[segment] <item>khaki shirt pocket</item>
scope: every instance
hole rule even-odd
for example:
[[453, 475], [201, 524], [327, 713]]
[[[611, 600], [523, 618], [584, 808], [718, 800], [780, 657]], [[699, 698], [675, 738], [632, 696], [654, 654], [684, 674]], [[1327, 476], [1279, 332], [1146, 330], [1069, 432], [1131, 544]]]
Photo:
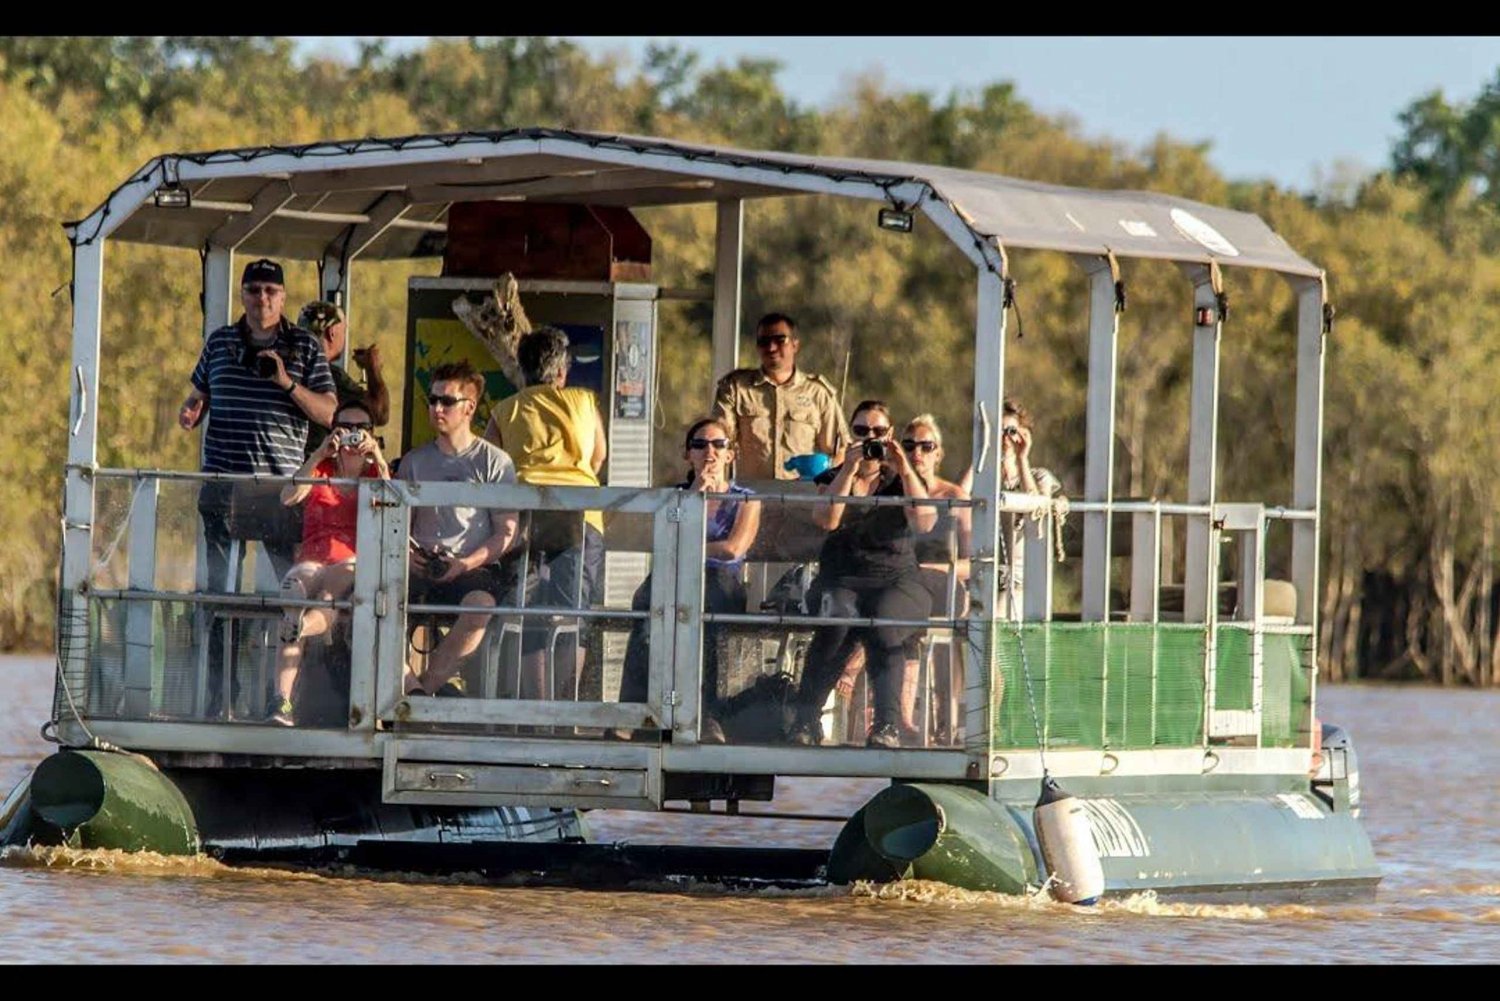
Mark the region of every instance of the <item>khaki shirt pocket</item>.
[[819, 418], [818, 411], [812, 407], [793, 407], [788, 410], [783, 435], [783, 440], [789, 455], [807, 454], [815, 450]]

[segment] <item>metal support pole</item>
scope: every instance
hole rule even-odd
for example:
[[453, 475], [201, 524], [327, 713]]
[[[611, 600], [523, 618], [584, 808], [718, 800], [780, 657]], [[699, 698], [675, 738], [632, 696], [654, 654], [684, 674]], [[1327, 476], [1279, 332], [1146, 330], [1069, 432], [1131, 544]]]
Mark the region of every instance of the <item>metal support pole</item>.
[[[206, 249], [202, 264], [203, 336], [205, 340], [214, 331], [230, 323], [234, 300], [233, 252], [230, 248], [210, 244]], [[207, 552], [200, 522], [196, 530], [196, 588], [201, 591], [208, 588]], [[208, 421], [206, 417], [200, 428], [200, 438], [207, 435]]]
[[716, 238], [713, 319], [712, 364], [711, 377], [716, 380], [738, 367], [738, 340], [742, 293], [743, 225], [743, 202], [737, 199], [719, 201], [717, 205], [717, 234]]
[[74, 639], [58, 651], [62, 668], [70, 678], [83, 678], [88, 664], [86, 591], [91, 567], [94, 506], [94, 483], [91, 471], [96, 463], [98, 371], [102, 311], [104, 244], [102, 239], [74, 248], [73, 288], [72, 365], [69, 379], [70, 401], [64, 507], [60, 606], [59, 613], [68, 620], [60, 624], [60, 635]]
[[674, 498], [672, 505], [657, 511], [653, 517], [653, 535], [650, 602], [649, 609], [649, 673], [647, 701], [656, 714], [657, 725], [665, 729], [672, 725], [673, 710], [666, 700], [674, 685], [676, 642], [676, 601], [677, 575], [674, 571], [680, 513], [680, 498]]
[[997, 627], [997, 568], [1002, 555], [1000, 536], [1005, 516], [997, 509], [1001, 485], [1001, 442], [1004, 384], [1005, 318], [1001, 275], [985, 267], [978, 268], [975, 343], [975, 411], [972, 437], [975, 455], [973, 497], [985, 502], [972, 513], [969, 640], [964, 661], [965, 695], [965, 751], [988, 758], [991, 742], [991, 724], [995, 707], [991, 705], [992, 677], [998, 666], [995, 631]]
[[[1089, 272], [1090, 312], [1086, 417], [1085, 497], [1086, 501], [1109, 503], [1113, 495], [1113, 473], [1118, 320], [1113, 273], [1106, 258], [1080, 256], [1075, 259]], [[1086, 512], [1083, 516], [1084, 527], [1081, 614], [1083, 621], [1107, 621], [1109, 617], [1109, 590], [1112, 516], [1109, 510]]]
[[[410, 507], [402, 503], [400, 492], [390, 492], [388, 503], [377, 508], [379, 534], [377, 591], [375, 595], [376, 636], [375, 703], [378, 718], [387, 719], [393, 717], [396, 704], [404, 699], [402, 677], [407, 649], [407, 598]], [[360, 571], [367, 560], [356, 560], [356, 591], [360, 584]], [[351, 671], [351, 703], [353, 697]]]
[[[152, 667], [155, 656], [162, 654], [153, 641], [153, 619], [158, 612], [153, 603], [128, 602], [125, 609], [124, 717], [128, 719], [148, 719], [152, 706]], [[158, 480], [147, 478], [138, 483], [130, 510], [128, 580], [130, 589], [154, 590], [155, 586], [157, 504], [160, 484]]]
[[1292, 578], [1297, 591], [1296, 622], [1314, 627], [1316, 636], [1318, 601], [1318, 564], [1321, 505], [1321, 451], [1325, 344], [1323, 328], [1324, 289], [1322, 280], [1304, 280], [1297, 284], [1297, 351], [1293, 507], [1316, 512], [1319, 519], [1295, 522], [1292, 527]]
[[[1185, 267], [1193, 280], [1195, 317], [1191, 390], [1188, 503], [1211, 505], [1215, 502], [1218, 412], [1219, 348], [1222, 324], [1209, 270], [1201, 266]], [[1218, 562], [1209, 551], [1215, 537], [1209, 517], [1189, 517], [1187, 524], [1187, 552], [1184, 579], [1184, 622], [1211, 622], [1211, 610], [1217, 603], [1217, 583], [1209, 570]], [[1197, 326], [1196, 318], [1200, 310], [1208, 310], [1209, 323]]]
[[1052, 600], [1054, 576], [1053, 535], [1055, 530], [1053, 516], [1049, 513], [1039, 522], [1025, 517], [1022, 534], [1024, 567], [1021, 618], [1027, 621], [1050, 621], [1052, 617]]
[[707, 501], [703, 494], [685, 490], [679, 500], [676, 545], [673, 557], [676, 573], [675, 596], [675, 649], [672, 692], [669, 697], [674, 744], [697, 744], [701, 716], [702, 688], [704, 585], [704, 561]]
[[1130, 617], [1133, 622], [1157, 622], [1159, 617], [1159, 599], [1162, 558], [1160, 549], [1162, 520], [1161, 511], [1132, 514], [1132, 572]]
[[356, 561], [350, 616], [349, 725], [351, 729], [372, 731], [375, 724], [376, 676], [381, 664], [393, 659], [401, 662], [404, 649], [398, 647], [394, 658], [380, 650], [382, 618], [388, 618], [393, 610], [389, 602], [381, 602], [380, 575], [383, 551], [382, 542], [383, 513], [389, 509], [375, 501], [384, 499], [384, 485], [366, 480], [358, 488], [358, 511], [356, 531], [356, 551], [377, 554], [376, 558]]

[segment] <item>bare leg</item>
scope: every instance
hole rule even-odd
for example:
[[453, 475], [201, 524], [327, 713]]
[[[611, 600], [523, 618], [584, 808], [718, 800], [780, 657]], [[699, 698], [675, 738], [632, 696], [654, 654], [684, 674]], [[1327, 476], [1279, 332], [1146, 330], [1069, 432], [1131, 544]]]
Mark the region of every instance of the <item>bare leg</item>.
[[865, 667], [866, 654], [863, 643], [855, 643], [834, 689], [845, 703], [845, 731], [849, 739], [856, 740], [869, 729], [869, 715], [865, 710], [869, 700], [865, 698], [856, 700], [857, 684]]
[[865, 666], [865, 652], [862, 644], [856, 644], [844, 666], [843, 671], [835, 685], [835, 689], [845, 700], [853, 695], [856, 680]]
[[547, 697], [545, 690], [545, 675], [546, 653], [544, 649], [527, 654], [522, 658], [519, 697], [523, 699], [542, 699]]
[[[285, 599], [303, 600], [312, 591], [314, 582], [323, 568], [321, 564], [309, 562], [295, 564], [284, 576], [280, 585], [281, 596]], [[280, 637], [283, 643], [294, 642], [300, 634], [302, 619], [305, 611], [304, 607], [285, 607], [283, 611], [282, 622], [280, 628]]]
[[[477, 649], [484, 635], [490, 616], [484, 615], [460, 615], [454, 625], [430, 656], [420, 684], [429, 694], [435, 693], [456, 674], [460, 663]], [[475, 590], [465, 595], [460, 604], [471, 607], [494, 607], [495, 599], [489, 592]]]
[[[283, 644], [278, 654], [277, 693], [280, 699], [291, 701], [302, 659], [304, 642], [309, 638], [323, 635], [331, 629], [336, 616], [335, 610], [322, 608], [298, 609], [300, 622], [296, 638]], [[297, 570], [311, 565], [301, 564], [288, 574], [282, 586], [283, 594], [298, 592], [320, 600], [334, 600], [344, 597], [352, 591], [354, 579], [353, 565], [341, 564], [313, 568], [311, 573], [298, 574]]]

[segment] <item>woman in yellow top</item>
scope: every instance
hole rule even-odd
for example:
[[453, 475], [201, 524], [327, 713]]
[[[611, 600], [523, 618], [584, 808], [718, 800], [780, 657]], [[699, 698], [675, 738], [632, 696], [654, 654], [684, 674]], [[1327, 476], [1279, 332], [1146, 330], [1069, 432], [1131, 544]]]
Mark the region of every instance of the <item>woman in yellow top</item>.
[[[493, 406], [485, 437], [505, 450], [513, 458], [520, 483], [557, 486], [599, 486], [598, 472], [606, 457], [606, 441], [596, 398], [591, 390], [566, 386], [571, 359], [567, 335], [554, 327], [543, 327], [521, 337], [515, 353], [526, 387]], [[581, 520], [575, 512], [537, 512], [531, 513], [524, 598], [525, 606], [586, 607], [601, 595], [604, 548], [602, 516], [599, 511], [588, 511]], [[545, 692], [545, 656], [551, 633], [549, 625], [541, 618], [527, 617], [522, 636], [521, 698], [556, 698], [559, 691]], [[582, 670], [581, 628], [576, 643], [560, 644], [574, 649], [572, 656], [560, 648], [557, 664], [568, 665], [567, 674], [553, 679], [559, 690], [572, 691], [572, 669]]]

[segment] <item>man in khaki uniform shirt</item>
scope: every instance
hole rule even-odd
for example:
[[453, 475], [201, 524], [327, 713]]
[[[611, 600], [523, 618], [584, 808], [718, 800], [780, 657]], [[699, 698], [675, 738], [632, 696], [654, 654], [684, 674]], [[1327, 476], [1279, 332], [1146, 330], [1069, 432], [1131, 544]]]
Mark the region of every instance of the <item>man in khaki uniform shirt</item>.
[[761, 367], [736, 369], [718, 381], [712, 417], [724, 424], [736, 449], [736, 480], [797, 479], [797, 474], [784, 468], [787, 459], [817, 451], [829, 455], [834, 466], [841, 462], [849, 431], [834, 387], [823, 377], [798, 370], [794, 362], [800, 344], [794, 319], [781, 313], [768, 313], [755, 326]]

